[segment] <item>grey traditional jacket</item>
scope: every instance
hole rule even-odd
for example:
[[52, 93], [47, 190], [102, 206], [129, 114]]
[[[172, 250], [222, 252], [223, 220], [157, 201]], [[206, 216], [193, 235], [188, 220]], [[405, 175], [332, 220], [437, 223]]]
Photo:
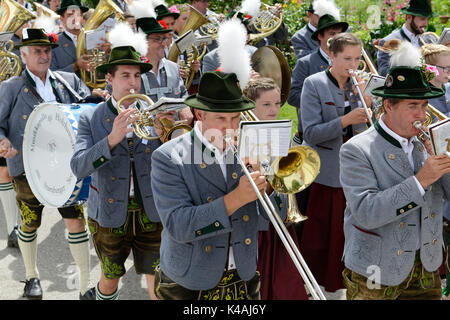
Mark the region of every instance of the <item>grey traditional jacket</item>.
[[297, 60], [296, 64], [292, 72], [291, 79], [291, 87], [287, 101], [290, 105], [299, 108], [301, 104], [301, 94], [304, 82], [307, 77], [313, 74], [326, 70], [329, 66], [327, 59], [322, 55], [319, 48], [313, 52]]
[[60, 45], [52, 50], [52, 57], [50, 69], [55, 71], [58, 70], [75, 73], [75, 71], [73, 67], [73, 63], [76, 62], [76, 47], [74, 43], [64, 31], [58, 34], [58, 39], [57, 44]]
[[[218, 67], [219, 69], [220, 63], [218, 49], [216, 48], [205, 55], [202, 60], [202, 72], [213, 71], [217, 70]], [[255, 52], [258, 48], [253, 46], [247, 45], [246, 44], [245, 48], [251, 57]]]
[[[204, 146], [193, 130], [164, 144], [152, 154], [152, 186], [155, 203], [163, 225], [160, 253], [160, 265], [163, 272], [170, 278], [184, 287], [193, 290], [202, 290], [214, 288], [222, 277], [227, 264], [229, 245], [232, 245], [237, 272], [243, 280], [248, 280], [254, 276], [256, 271], [258, 234], [258, 217], [257, 202], [252, 202], [240, 208], [229, 217], [224, 204], [224, 195], [236, 188], [243, 173], [240, 166], [235, 161], [227, 165], [227, 177], [226, 181], [212, 151]], [[284, 210], [280, 215], [283, 220], [287, 214]], [[265, 214], [262, 209], [259, 214]]]
[[[121, 227], [125, 222], [129, 195], [131, 166], [129, 149], [126, 137], [110, 151], [107, 138], [111, 132], [117, 112], [110, 99], [85, 112], [80, 115], [74, 153], [70, 163], [73, 173], [80, 179], [91, 175], [91, 183], [88, 202], [88, 215], [103, 227]], [[149, 141], [141, 139], [133, 134], [133, 154], [136, 174], [134, 178], [136, 196], [136, 180], [138, 185], [143, 205], [148, 218], [155, 222], [159, 221], [159, 217], [156, 211], [150, 185], [151, 155], [154, 150], [162, 144], [158, 139]]]
[[[342, 146], [340, 153], [341, 172], [340, 177], [347, 202], [344, 220], [344, 230], [345, 236], [344, 259], [346, 267], [383, 285], [392, 286], [397, 285], [404, 281], [411, 270], [415, 259], [416, 250], [420, 249], [421, 262], [427, 271], [436, 271], [442, 263], [443, 242], [442, 237], [442, 211], [443, 199], [450, 200], [450, 174], [445, 175], [426, 189], [423, 197], [420, 192], [413, 175], [421, 169], [426, 158], [426, 151], [419, 141], [414, 141], [413, 157], [415, 170], [413, 170], [400, 144], [376, 123], [372, 128], [354, 137]], [[376, 279], [374, 272], [379, 272], [380, 279]]]
[[294, 53], [297, 60], [313, 52], [319, 47], [319, 42], [311, 38], [313, 32], [311, 28], [307, 24], [303, 28], [299, 30], [292, 36], [291, 41], [294, 49]]
[[[386, 53], [380, 50], [378, 50], [377, 55], [377, 59], [378, 73], [383, 76], [386, 76], [390, 68], [390, 63], [389, 65], [390, 58], [389, 53]], [[384, 38], [379, 42], [379, 46], [383, 46], [384, 43], [389, 40], [396, 39], [407, 41], [411, 42], [402, 29], [403, 28], [398, 28], [400, 29], [395, 30], [390, 34]]]
[[[337, 82], [328, 69], [312, 75], [305, 80], [301, 97], [301, 103], [300, 112], [304, 139], [303, 144], [313, 147], [319, 154], [321, 161], [321, 165], [320, 172], [315, 182], [332, 187], [340, 187], [339, 176], [339, 152], [340, 148], [343, 143], [343, 136], [351, 129], [351, 134], [356, 135], [366, 129], [366, 124], [363, 123], [350, 126], [342, 130], [341, 116], [360, 106], [361, 103], [358, 96], [354, 94], [350, 80], [347, 84], [344, 91], [341, 90]], [[345, 95], [350, 103], [350, 107], [345, 108]]]
[[[27, 75], [28, 70], [24, 70], [20, 76], [13, 77], [1, 83], [0, 88], [0, 127], [0, 140], [8, 137], [13, 147], [20, 152], [14, 157], [7, 160], [8, 169], [11, 176], [18, 176], [24, 172], [22, 147], [23, 141], [23, 136], [26, 123], [29, 116], [39, 102], [27, 86], [28, 83], [35, 85], [31, 77]], [[62, 103], [74, 103], [79, 102], [53, 74], [49, 69], [53, 91], [58, 101]], [[83, 98], [89, 95], [89, 90], [75, 74], [58, 71], [57, 73], [63, 77], [74, 90]], [[28, 78], [32, 81], [28, 82]]]

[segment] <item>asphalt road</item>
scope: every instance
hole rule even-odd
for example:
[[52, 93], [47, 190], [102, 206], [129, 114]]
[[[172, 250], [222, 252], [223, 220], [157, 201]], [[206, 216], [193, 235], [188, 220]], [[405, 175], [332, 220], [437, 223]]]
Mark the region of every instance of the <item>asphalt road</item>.
[[[77, 300], [79, 296], [77, 269], [70, 252], [66, 236], [65, 225], [58, 211], [52, 208], [44, 208], [41, 226], [38, 230], [38, 244], [37, 265], [40, 276], [41, 285], [43, 290], [43, 300]], [[7, 248], [7, 231], [5, 225], [5, 218], [1, 204], [0, 207], [0, 300], [22, 300], [24, 284], [19, 281], [25, 280], [25, 271], [19, 248]], [[133, 259], [131, 254], [126, 263], [127, 273], [123, 276], [119, 285], [120, 291], [119, 300], [149, 300], [146, 281], [144, 276], [136, 274], [133, 265]], [[96, 284], [100, 276], [100, 265], [91, 240], [90, 241], [91, 287]]]

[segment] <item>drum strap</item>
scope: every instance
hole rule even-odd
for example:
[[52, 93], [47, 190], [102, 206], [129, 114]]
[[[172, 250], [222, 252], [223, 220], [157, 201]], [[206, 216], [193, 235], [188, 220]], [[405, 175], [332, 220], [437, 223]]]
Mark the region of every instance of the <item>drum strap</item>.
[[62, 76], [55, 72], [54, 73], [49, 70], [50, 74], [55, 76], [66, 88], [78, 101], [78, 102], [82, 100], [82, 98], [70, 85]]

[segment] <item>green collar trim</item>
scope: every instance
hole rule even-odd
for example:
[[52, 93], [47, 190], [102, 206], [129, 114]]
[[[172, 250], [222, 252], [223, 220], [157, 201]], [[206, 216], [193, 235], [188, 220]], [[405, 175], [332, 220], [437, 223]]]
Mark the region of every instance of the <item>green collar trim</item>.
[[404, 28], [400, 28], [400, 33], [403, 37], [407, 39], [408, 42], [411, 42], [411, 40], [406, 34], [403, 29]]
[[108, 107], [113, 114], [117, 116], [118, 114], [118, 113], [117, 109], [113, 106], [112, 102], [112, 98], [111, 98], [106, 101], [108, 102], [106, 102]]
[[196, 130], [192, 129], [190, 132], [191, 137], [194, 143], [195, 144], [201, 148], [203, 154], [206, 148], [207, 149], [210, 151], [210, 156], [214, 158], [215, 157], [215, 153], [206, 147], [197, 136], [194, 131]]
[[330, 71], [330, 68], [328, 68], [325, 72], [329, 79], [335, 86], [339, 88], [339, 85], [337, 81], [333, 76]]
[[402, 149], [402, 147], [400, 143], [386, 132], [381, 126], [377, 120], [374, 124], [374, 127], [375, 129], [383, 138], [396, 147]]
[[[327, 59], [323, 56], [321, 52], [320, 47], [318, 49], [318, 53], [321, 59], [328, 65], [329, 65], [329, 63]], [[334, 80], [334, 77], [333, 78]]]

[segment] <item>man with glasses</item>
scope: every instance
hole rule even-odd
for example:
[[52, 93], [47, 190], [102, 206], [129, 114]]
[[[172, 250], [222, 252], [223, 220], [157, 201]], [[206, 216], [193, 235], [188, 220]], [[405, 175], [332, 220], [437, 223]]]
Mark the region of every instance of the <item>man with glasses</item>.
[[[147, 36], [148, 49], [146, 57], [153, 66], [151, 70], [142, 75], [142, 83], [141, 92], [149, 96], [154, 102], [158, 101], [161, 97], [184, 98], [189, 96], [181, 77], [179, 68], [177, 64], [165, 58], [164, 51], [169, 42], [171, 29], [166, 28], [159, 22], [153, 17], [143, 17], [136, 19], [136, 26], [138, 31], [144, 32]], [[187, 120], [189, 125], [193, 117], [188, 107], [180, 113], [181, 118]]]

